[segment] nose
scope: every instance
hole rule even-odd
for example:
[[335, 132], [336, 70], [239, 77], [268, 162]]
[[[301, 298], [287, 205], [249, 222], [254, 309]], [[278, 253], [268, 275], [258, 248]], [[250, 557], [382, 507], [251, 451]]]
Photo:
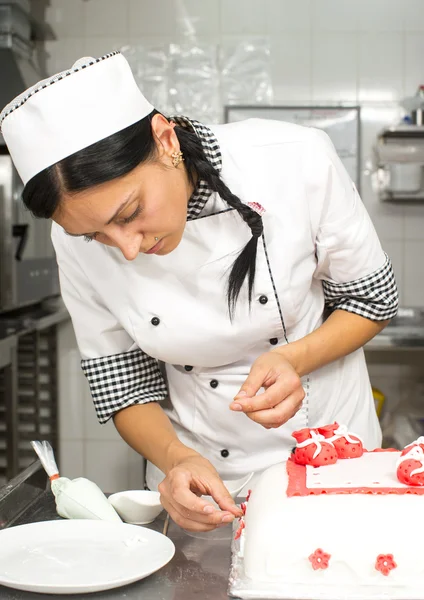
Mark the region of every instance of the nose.
[[126, 246], [124, 247], [120, 247], [120, 249], [123, 255], [127, 261], [131, 261], [135, 259], [138, 256], [139, 252], [139, 247], [131, 246]]
[[108, 236], [112, 239], [115, 246], [118, 247], [127, 261], [131, 261], [135, 259], [138, 255], [140, 251], [141, 244], [143, 236], [139, 233], [129, 233], [118, 232]]

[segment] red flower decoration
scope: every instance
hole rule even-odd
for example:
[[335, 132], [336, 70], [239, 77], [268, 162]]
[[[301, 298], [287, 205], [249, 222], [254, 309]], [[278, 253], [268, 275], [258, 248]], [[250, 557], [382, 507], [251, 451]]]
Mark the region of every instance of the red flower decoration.
[[380, 571], [384, 576], [388, 576], [391, 570], [396, 569], [397, 565], [393, 558], [393, 554], [379, 554], [376, 560], [375, 566], [376, 570]]
[[323, 569], [327, 569], [329, 566], [329, 561], [332, 555], [325, 553], [322, 549], [318, 548], [314, 553], [309, 556], [310, 561], [314, 570]]
[[245, 523], [243, 519], [244, 518], [240, 518], [240, 522], [239, 527], [235, 535], [235, 538], [233, 539], [238, 540], [241, 536], [242, 532], [245, 527]]

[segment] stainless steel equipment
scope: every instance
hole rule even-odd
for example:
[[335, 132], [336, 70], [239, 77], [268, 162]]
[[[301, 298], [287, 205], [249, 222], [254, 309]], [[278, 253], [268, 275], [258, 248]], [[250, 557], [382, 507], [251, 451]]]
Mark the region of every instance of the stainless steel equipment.
[[27, 467], [35, 458], [29, 442], [33, 439], [47, 439], [52, 445], [60, 459], [58, 444], [58, 381], [57, 352], [58, 326], [69, 318], [67, 311], [60, 302], [54, 308], [49, 300], [48, 307], [39, 306], [19, 311], [20, 316], [1, 316], [0, 321], [0, 487]]
[[38, 302], [48, 297], [59, 293], [57, 266], [50, 237], [50, 229], [51, 225], [49, 221], [34, 219], [29, 212], [25, 209], [21, 199], [22, 183], [5, 148], [0, 146], [0, 313], [20, 307]]
[[[13, 165], [3, 140], [0, 135], [0, 313], [38, 302], [45, 298], [59, 293], [57, 269], [50, 237], [50, 225], [48, 221], [34, 219], [24, 207], [21, 200], [22, 183]], [[24, 9], [25, 4], [9, 1], [0, 0], [0, 109], [17, 95], [44, 77], [45, 75], [33, 57], [33, 47], [30, 39], [31, 31], [31, 19]]]
[[412, 124], [405, 124], [386, 128], [379, 135], [374, 150], [374, 186], [382, 201], [424, 201], [424, 125]]
[[414, 95], [403, 99], [401, 105], [406, 114], [400, 124], [384, 128], [378, 135], [373, 157], [374, 167], [373, 180], [374, 188], [381, 200], [395, 202], [424, 201], [424, 85], [420, 85]]
[[18, 473], [18, 468], [17, 453], [12, 452], [12, 446], [6, 438], [10, 438], [17, 439], [17, 424], [16, 419], [17, 411], [16, 407], [17, 399], [17, 336], [10, 336], [0, 340], [0, 485]]
[[29, 3], [15, 0], [0, 0], [0, 110], [15, 97], [44, 77], [42, 70], [36, 60], [33, 45], [31, 41], [31, 35], [33, 24], [29, 15]]

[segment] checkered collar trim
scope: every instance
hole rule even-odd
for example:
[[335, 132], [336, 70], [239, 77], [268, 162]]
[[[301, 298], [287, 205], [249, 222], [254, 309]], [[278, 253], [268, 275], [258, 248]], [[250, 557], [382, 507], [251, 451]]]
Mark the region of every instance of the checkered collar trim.
[[[183, 116], [174, 116], [170, 119], [179, 126], [189, 129], [195, 133], [199, 138], [203, 148], [206, 157], [219, 173], [222, 168], [222, 157], [218, 142], [214, 134], [209, 128], [197, 121], [189, 119]], [[199, 216], [213, 192], [205, 180], [199, 180], [197, 185], [188, 203], [187, 220], [193, 220], [199, 217]]]

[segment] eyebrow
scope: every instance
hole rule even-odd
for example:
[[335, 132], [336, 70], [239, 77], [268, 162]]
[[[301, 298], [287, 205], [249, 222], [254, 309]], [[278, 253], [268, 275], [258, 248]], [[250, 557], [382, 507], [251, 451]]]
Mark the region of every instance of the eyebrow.
[[[118, 208], [115, 212], [113, 216], [107, 221], [106, 225], [108, 225], [112, 223], [114, 219], [118, 216], [123, 209], [130, 201], [134, 195], [133, 191], [124, 201]], [[69, 232], [64, 229], [65, 233], [70, 236], [73, 237], [81, 237], [93, 235], [93, 233], [92, 232], [88, 233], [74, 234]]]

